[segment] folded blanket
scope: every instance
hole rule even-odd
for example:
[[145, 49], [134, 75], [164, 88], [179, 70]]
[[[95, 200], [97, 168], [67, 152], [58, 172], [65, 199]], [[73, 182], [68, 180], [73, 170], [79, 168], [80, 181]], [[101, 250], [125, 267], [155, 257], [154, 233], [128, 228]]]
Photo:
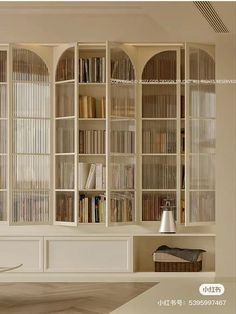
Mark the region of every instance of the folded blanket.
[[190, 262], [195, 262], [197, 261], [200, 254], [207, 251], [200, 249], [189, 249], [183, 248], [185, 249], [177, 248], [171, 248], [165, 245], [162, 245], [156, 249], [155, 253], [158, 252], [166, 253], [183, 259]]

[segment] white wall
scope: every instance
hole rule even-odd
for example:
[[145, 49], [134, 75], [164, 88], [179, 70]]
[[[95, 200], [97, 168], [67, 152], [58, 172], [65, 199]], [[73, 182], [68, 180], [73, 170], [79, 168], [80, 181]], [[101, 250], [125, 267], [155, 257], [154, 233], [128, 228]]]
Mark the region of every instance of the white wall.
[[[217, 276], [224, 277], [236, 277], [236, 83], [232, 84], [217, 84], [217, 166], [216, 181], [217, 185], [216, 216], [217, 223], [216, 252], [217, 257], [216, 262], [216, 266]], [[236, 40], [235, 35], [222, 35], [217, 38], [216, 53], [216, 58], [217, 62], [216, 73], [217, 79], [232, 79], [236, 80]]]

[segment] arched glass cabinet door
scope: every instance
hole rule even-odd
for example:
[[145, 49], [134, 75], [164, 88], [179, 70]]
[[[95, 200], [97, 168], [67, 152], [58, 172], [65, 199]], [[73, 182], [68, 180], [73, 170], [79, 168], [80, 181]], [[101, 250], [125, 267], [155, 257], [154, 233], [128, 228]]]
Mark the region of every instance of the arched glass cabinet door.
[[214, 47], [205, 45], [186, 45], [186, 77], [189, 81], [186, 85], [186, 159], [186, 221], [186, 225], [201, 225], [214, 223], [215, 219], [215, 162], [216, 132], [216, 112], [215, 81], [215, 72]]
[[50, 72], [47, 64], [50, 59], [50, 53], [47, 48], [37, 51], [37, 47], [21, 46], [10, 46], [11, 60], [11, 84], [10, 88], [11, 92], [10, 121], [10, 135], [12, 139], [12, 144], [10, 148], [10, 154], [11, 158], [10, 171], [10, 223], [15, 224], [48, 224], [50, 220], [51, 190], [51, 150], [50, 139], [51, 109], [50, 86]]
[[137, 215], [136, 210], [137, 206], [136, 201], [137, 196], [136, 185], [137, 158], [136, 143], [136, 96], [135, 69], [134, 65], [135, 59], [134, 51], [123, 45], [109, 43], [109, 51], [108, 49], [110, 63], [108, 69], [108, 82], [109, 86], [108, 93], [108, 123], [107, 127], [108, 135], [107, 141], [108, 147], [107, 163], [108, 167], [108, 181], [107, 185], [108, 211], [107, 224], [135, 223], [137, 219]]
[[78, 219], [77, 214], [77, 140], [77, 136], [76, 132], [77, 128], [77, 83], [78, 81], [76, 77], [77, 69], [77, 44], [66, 45], [61, 45], [55, 48], [54, 54], [55, 58], [55, 101], [54, 105], [55, 127], [55, 141], [54, 150], [55, 154], [54, 159], [55, 174], [54, 185], [55, 189], [54, 200], [54, 204], [55, 208], [54, 213], [54, 224], [59, 225], [64, 225], [77, 226]]
[[173, 48], [167, 47], [158, 48], [158, 46], [145, 61], [141, 74], [142, 80], [142, 144], [141, 153], [142, 175], [142, 191], [141, 195], [142, 209], [142, 221], [160, 221], [164, 204], [168, 201], [173, 210], [176, 219], [180, 201], [180, 182], [179, 178], [180, 172], [180, 147], [179, 143], [180, 133], [180, 85], [178, 81], [180, 78], [180, 49], [176, 47]]
[[8, 173], [7, 168], [8, 170], [8, 144], [7, 146], [8, 138], [7, 122], [8, 112], [8, 89], [7, 68], [8, 54], [7, 47], [1, 47], [0, 50], [0, 135], [1, 133], [0, 142], [0, 221], [7, 221], [8, 217], [7, 208], [8, 208], [7, 203], [7, 199]]

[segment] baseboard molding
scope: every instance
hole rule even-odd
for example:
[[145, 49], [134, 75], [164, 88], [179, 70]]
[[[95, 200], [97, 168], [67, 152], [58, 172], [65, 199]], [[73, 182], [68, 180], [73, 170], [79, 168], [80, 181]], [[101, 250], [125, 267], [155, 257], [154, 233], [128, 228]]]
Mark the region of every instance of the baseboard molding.
[[0, 275], [0, 282], [158, 282], [162, 278], [215, 278], [215, 272], [182, 273], [166, 273], [144, 272], [138, 272], [136, 273], [4, 273]]

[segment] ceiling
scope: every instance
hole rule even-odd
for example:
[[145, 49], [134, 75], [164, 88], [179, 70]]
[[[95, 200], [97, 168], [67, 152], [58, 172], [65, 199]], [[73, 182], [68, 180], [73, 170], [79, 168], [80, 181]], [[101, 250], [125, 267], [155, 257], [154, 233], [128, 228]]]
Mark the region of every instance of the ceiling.
[[[64, 36], [67, 40], [75, 40], [77, 35], [82, 40], [85, 33], [88, 40], [93, 39], [93, 32], [88, 29], [89, 24], [95, 32], [105, 34], [99, 37], [101, 40], [110, 38], [121, 39], [136, 41], [141, 33], [143, 33], [142, 37], [148, 41], [155, 40], [158, 34], [158, 41], [162, 40], [166, 42], [171, 41], [176, 37], [176, 41], [189, 41], [189, 38], [196, 41], [204, 40], [214, 42], [216, 35], [217, 35], [196, 7], [192, 1], [185, 1], [126, 2], [60, 2], [0, 2], [0, 39], [7, 35], [13, 41], [15, 41], [20, 28], [22, 28], [22, 37], [18, 40], [31, 40], [30, 36], [26, 37], [28, 29], [35, 30], [35, 39], [40, 40], [43, 36], [43, 32], [47, 27], [48, 35], [48, 40], [54, 38], [54, 42], [58, 40], [60, 41], [59, 34]], [[221, 1], [217, 2], [213, 1], [211, 3], [226, 26], [231, 34], [236, 34], [236, 1]], [[73, 32], [72, 27], [77, 27], [77, 33]], [[65, 24], [68, 29], [67, 34], [63, 28]], [[86, 26], [88, 28], [80, 33], [80, 30]], [[114, 38], [114, 31], [112, 34], [112, 28], [116, 30]]]

